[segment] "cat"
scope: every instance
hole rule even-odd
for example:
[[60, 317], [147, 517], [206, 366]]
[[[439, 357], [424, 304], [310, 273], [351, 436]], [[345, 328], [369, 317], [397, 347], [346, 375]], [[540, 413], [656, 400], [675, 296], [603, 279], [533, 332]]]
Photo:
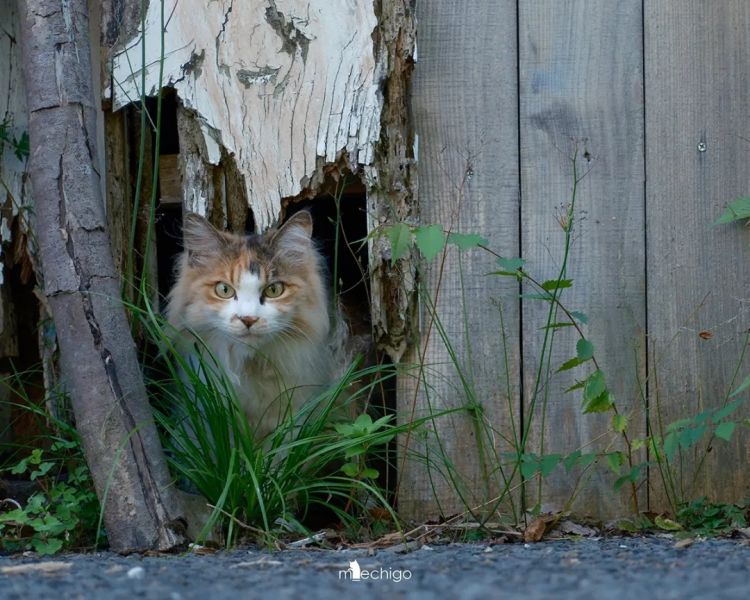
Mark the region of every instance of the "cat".
[[345, 360], [339, 351], [341, 330], [332, 328], [322, 260], [312, 240], [312, 218], [308, 211], [299, 211], [281, 226], [262, 234], [238, 235], [219, 231], [201, 216], [188, 212], [183, 219], [183, 251], [176, 268], [176, 282], [168, 297], [167, 320], [178, 333], [184, 352], [194, 346], [193, 332], [201, 338], [235, 387], [237, 399], [258, 439], [266, 438], [290, 412], [294, 413], [342, 372]]

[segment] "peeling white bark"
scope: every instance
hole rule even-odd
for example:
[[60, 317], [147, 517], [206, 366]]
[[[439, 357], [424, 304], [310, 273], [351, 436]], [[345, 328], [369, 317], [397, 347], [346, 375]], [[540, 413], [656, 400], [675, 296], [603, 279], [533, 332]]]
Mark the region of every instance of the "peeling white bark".
[[[379, 83], [384, 69], [376, 61], [372, 35], [377, 23], [372, 0], [221, 0], [207, 3], [202, 0], [165, 0], [164, 85], [174, 87], [184, 105], [198, 114], [210, 162], [217, 164], [221, 157], [220, 146], [233, 155], [244, 178], [249, 202], [257, 224], [264, 228], [278, 217], [281, 198], [299, 195], [314, 174], [319, 158], [332, 163], [345, 151], [352, 166], [371, 165], [381, 129], [382, 96]], [[142, 36], [138, 34], [113, 58], [112, 83], [113, 107], [117, 109], [138, 98], [140, 89]], [[150, 2], [146, 18], [146, 94], [157, 94], [161, 48], [161, 2]], [[206, 190], [185, 190], [188, 197], [199, 198]]]

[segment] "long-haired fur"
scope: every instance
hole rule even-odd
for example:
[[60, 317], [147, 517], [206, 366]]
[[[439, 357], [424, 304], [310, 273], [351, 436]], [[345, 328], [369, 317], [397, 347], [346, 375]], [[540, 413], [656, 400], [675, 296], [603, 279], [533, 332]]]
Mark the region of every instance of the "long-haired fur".
[[201, 216], [191, 213], [185, 215], [183, 226], [184, 251], [178, 263], [176, 282], [168, 298], [167, 316], [170, 323], [178, 332], [183, 351], [188, 352], [194, 347], [193, 332], [202, 339], [235, 385], [238, 400], [259, 437], [269, 434], [288, 410], [295, 411], [337, 375], [343, 358], [334, 349], [341, 331], [332, 331], [329, 313], [329, 300], [323, 279], [321, 258], [312, 241], [312, 222], [309, 212], [295, 213], [282, 227], [257, 235], [241, 236], [219, 231]]

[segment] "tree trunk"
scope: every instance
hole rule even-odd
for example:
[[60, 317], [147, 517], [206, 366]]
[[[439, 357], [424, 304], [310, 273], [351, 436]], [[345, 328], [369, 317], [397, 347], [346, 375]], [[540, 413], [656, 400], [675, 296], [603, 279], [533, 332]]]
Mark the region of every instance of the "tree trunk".
[[112, 550], [120, 552], [170, 549], [182, 542], [177, 497], [169, 486], [169, 474], [152, 417], [133, 342], [120, 296], [120, 282], [114, 267], [102, 201], [95, 145], [96, 111], [93, 100], [87, 1], [83, 0], [20, 0], [24, 73], [30, 115], [29, 130], [31, 144], [30, 171], [37, 234], [43, 269], [44, 289], [57, 329], [63, 377], [69, 392], [86, 459], [91, 470], [98, 495], [104, 506], [104, 519]]

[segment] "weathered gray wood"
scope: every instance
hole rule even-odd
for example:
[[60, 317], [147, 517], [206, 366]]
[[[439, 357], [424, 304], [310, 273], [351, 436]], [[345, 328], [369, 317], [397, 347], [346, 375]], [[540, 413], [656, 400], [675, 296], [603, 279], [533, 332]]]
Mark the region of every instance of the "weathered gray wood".
[[[415, 71], [413, 109], [419, 148], [419, 200], [422, 223], [438, 223], [455, 231], [481, 233], [498, 253], [518, 255], [518, 186], [515, 3], [509, 0], [464, 3], [443, 0], [419, 3], [419, 58]], [[460, 258], [453, 249], [446, 262], [439, 290], [438, 313], [457, 352], [461, 366], [476, 391], [476, 401], [485, 412], [480, 418], [503, 435], [511, 436], [511, 419], [505, 382], [499, 313], [492, 300], [503, 301], [509, 346], [511, 402], [518, 408], [518, 286], [514, 281], [482, 276], [493, 269], [494, 258], [477, 250]], [[419, 322], [422, 334], [418, 347], [426, 346], [427, 378], [430, 386], [429, 403], [423, 385], [415, 392], [415, 379], [405, 376], [400, 381], [398, 404], [400, 419], [424, 415], [430, 406], [434, 410], [470, 404], [423, 302]], [[441, 436], [448, 457], [463, 481], [466, 503], [474, 507], [496, 495], [500, 476], [496, 469], [486, 481], [479, 460], [476, 431], [469, 415], [441, 418], [431, 427]], [[466, 510], [466, 506], [435, 470], [409, 461], [400, 472], [399, 507], [406, 514], [424, 518]], [[439, 258], [424, 270], [421, 278], [427, 291], [434, 297], [439, 278]], [[507, 452], [513, 449], [495, 434], [495, 451]], [[406, 360], [417, 360], [421, 351], [413, 349]]]
[[104, 506], [104, 520], [112, 549], [123, 552], [173, 548], [184, 540], [178, 530], [179, 503], [172, 491], [166, 463], [152, 418], [134, 346], [120, 297], [120, 281], [115, 271], [102, 203], [96, 146], [96, 114], [90, 66], [87, 4], [82, 0], [21, 0], [23, 58], [31, 143], [30, 176], [33, 187], [36, 229], [44, 271], [44, 292], [54, 318], [60, 347], [62, 368], [86, 458], [99, 497]]
[[[573, 288], [562, 291], [562, 301], [571, 310], [582, 310], [590, 318], [583, 330], [595, 346], [597, 359], [617, 400], [618, 408], [627, 414], [639, 402], [635, 376], [644, 368], [645, 299], [643, 152], [642, 27], [640, 1], [576, 0], [548, 0], [520, 4], [521, 238], [527, 271], [539, 281], [557, 278], [563, 260], [564, 232], [559, 219], [566, 214], [574, 182], [572, 158], [577, 150], [577, 175], [588, 174], [578, 187], [567, 278], [573, 280]], [[616, 435], [599, 438], [610, 426], [611, 414], [582, 415], [581, 390], [566, 394], [562, 391], [595, 369], [591, 362], [567, 372], [551, 376], [549, 387], [539, 387], [535, 409], [531, 410], [544, 335], [549, 304], [533, 300], [523, 300], [524, 419], [530, 427], [529, 452], [567, 454], [597, 439], [582, 452], [602, 451]], [[625, 513], [629, 507], [628, 488], [618, 495], [611, 490], [614, 479], [603, 464], [587, 485], [576, 506], [579, 511], [602, 516]], [[566, 474], [561, 467], [543, 483], [542, 502], [554, 511], [563, 508], [573, 492], [578, 473]], [[551, 368], [552, 373], [576, 353], [577, 334], [572, 328], [555, 331]], [[538, 500], [536, 479], [526, 487], [527, 501], [533, 505]], [[636, 418], [630, 430], [642, 438], [646, 428], [642, 418]], [[619, 438], [610, 450], [622, 449]], [[524, 292], [537, 292], [525, 284]]]
[[[750, 230], [740, 225], [710, 227], [728, 201], [750, 192], [750, 95], [750, 4], [744, 0], [690, 0], [678, 3], [645, 0], [647, 221], [648, 227], [648, 289], [651, 405], [655, 409], [659, 397], [665, 423], [692, 415], [723, 403], [750, 320]], [[716, 500], [738, 500], [748, 494], [747, 439], [738, 431], [730, 444], [716, 440], [695, 486], [684, 489], [688, 499], [705, 494]], [[652, 469], [652, 509], [667, 508], [658, 474]], [[684, 472], [689, 475], [696, 463], [688, 455]], [[713, 334], [708, 340], [697, 335], [704, 330]], [[746, 361], [741, 374], [750, 373], [750, 361]]]

